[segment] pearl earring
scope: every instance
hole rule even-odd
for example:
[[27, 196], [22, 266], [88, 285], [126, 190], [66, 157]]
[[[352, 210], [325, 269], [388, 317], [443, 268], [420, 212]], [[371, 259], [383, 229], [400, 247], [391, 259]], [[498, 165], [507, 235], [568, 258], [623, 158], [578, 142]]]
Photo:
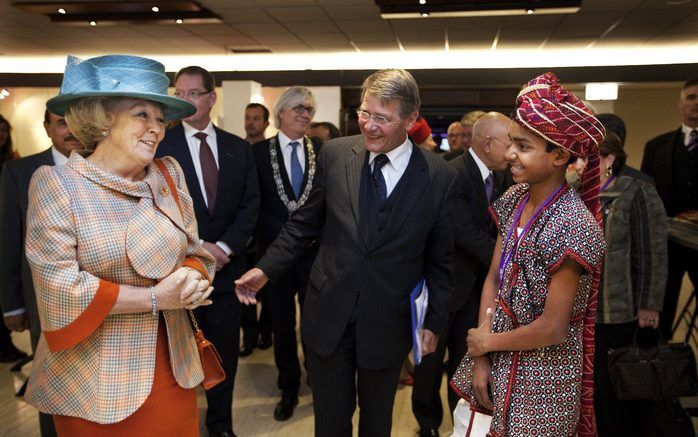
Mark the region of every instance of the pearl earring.
[[104, 137], [107, 137], [109, 134], [110, 133], [109, 130], [102, 130], [101, 133]]

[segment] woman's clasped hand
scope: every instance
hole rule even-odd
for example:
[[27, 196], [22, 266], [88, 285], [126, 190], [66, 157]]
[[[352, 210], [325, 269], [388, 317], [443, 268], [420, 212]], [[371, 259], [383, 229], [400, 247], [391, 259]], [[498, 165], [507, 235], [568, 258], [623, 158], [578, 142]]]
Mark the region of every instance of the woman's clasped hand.
[[206, 306], [213, 303], [209, 298], [213, 288], [200, 272], [188, 267], [180, 267], [154, 286], [157, 306], [158, 309], [193, 309], [200, 306]]

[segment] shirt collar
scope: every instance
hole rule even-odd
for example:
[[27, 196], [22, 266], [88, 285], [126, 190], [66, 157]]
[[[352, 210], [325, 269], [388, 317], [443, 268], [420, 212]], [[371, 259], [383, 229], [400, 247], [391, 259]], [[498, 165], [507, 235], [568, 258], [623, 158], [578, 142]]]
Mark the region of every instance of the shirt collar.
[[469, 150], [470, 155], [472, 156], [481, 174], [483, 181], [487, 179], [491, 173], [491, 171], [477, 155], [475, 152], [472, 147]]
[[[389, 162], [395, 169], [401, 168], [406, 166], [408, 161], [411, 154], [411, 141], [406, 137], [405, 141], [399, 146], [389, 152], [384, 154], [389, 158]], [[369, 165], [371, 165], [378, 154], [374, 152], [370, 152], [369, 157]]]
[[303, 137], [296, 139], [292, 139], [279, 130], [278, 134], [279, 146], [283, 148], [284, 147], [288, 146], [290, 142], [297, 141], [302, 145], [304, 144], [304, 140]]
[[693, 128], [689, 127], [684, 124], [682, 124], [682, 131], [684, 135], [684, 144], [688, 144], [690, 137], [691, 132], [694, 130], [698, 129], [698, 128]]
[[54, 163], [54, 164], [59, 166], [61, 165], [65, 165], [68, 161], [69, 158], [63, 155], [56, 147], [52, 145], [51, 148], [51, 152]]
[[206, 133], [208, 137], [215, 137], [216, 133], [213, 125], [210, 120], [208, 124], [205, 129], [199, 130], [190, 125], [182, 120], [182, 125], [184, 129], [185, 137], [192, 137], [199, 132]]

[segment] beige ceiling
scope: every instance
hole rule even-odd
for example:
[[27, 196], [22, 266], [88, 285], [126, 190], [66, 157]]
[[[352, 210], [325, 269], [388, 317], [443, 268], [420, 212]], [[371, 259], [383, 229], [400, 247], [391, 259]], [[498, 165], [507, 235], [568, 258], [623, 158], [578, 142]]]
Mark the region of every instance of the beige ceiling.
[[698, 0], [689, 0], [679, 5], [669, 5], [681, 1], [659, 0], [584, 0], [579, 13], [567, 15], [540, 15], [501, 17], [400, 20], [382, 20], [374, 0], [201, 0], [201, 4], [221, 17], [224, 23], [213, 25], [155, 25], [73, 26], [51, 23], [47, 17], [25, 13], [11, 6], [9, 1], [0, 2], [0, 54], [7, 56], [56, 56], [68, 53], [84, 55], [119, 53], [150, 55], [223, 55], [229, 53], [231, 48], [243, 49], [264, 48], [276, 53], [306, 53], [434, 50], [483, 49], [552, 49], [600, 48], [614, 46], [636, 48], [648, 45], [696, 50], [698, 39]]

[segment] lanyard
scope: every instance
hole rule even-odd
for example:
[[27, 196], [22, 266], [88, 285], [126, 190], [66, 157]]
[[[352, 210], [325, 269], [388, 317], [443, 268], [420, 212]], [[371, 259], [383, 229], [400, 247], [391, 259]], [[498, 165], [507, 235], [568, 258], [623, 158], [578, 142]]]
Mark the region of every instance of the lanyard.
[[524, 235], [529, 229], [541, 211], [550, 204], [550, 203], [562, 190], [565, 186], [564, 182], [560, 187], [553, 192], [537, 209], [528, 221], [520, 234], [518, 234], [511, 249], [507, 251], [508, 244], [517, 225], [524, 208], [530, 197], [530, 192], [526, 195], [518, 208], [503, 245], [504, 251], [499, 263], [499, 280], [498, 287], [500, 291], [502, 287], [505, 267], [509, 261], [515, 254], [518, 248], [519, 243]]
[[614, 174], [613, 176], [608, 179], [601, 187], [599, 191], [601, 192], [605, 190], [612, 182], [616, 177]]

